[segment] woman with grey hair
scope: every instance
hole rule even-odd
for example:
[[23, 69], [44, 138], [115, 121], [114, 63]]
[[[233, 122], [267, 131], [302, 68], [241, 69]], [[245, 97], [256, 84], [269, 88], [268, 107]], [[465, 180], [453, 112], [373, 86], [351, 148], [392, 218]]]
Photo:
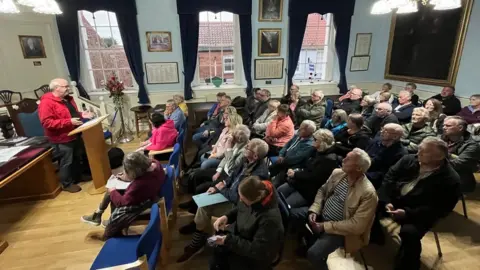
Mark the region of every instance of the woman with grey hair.
[[278, 189], [286, 198], [288, 204], [293, 208], [297, 208], [311, 205], [319, 188], [326, 182], [334, 169], [338, 167], [338, 157], [335, 153], [335, 141], [332, 132], [326, 129], [320, 129], [313, 134], [314, 141], [313, 146], [317, 151], [308, 160], [303, 168], [288, 169], [287, 174], [287, 182], [280, 186]]
[[343, 130], [346, 129], [348, 117], [346, 111], [341, 109], [336, 109], [333, 113], [331, 119], [326, 122], [325, 128], [331, 130], [334, 135], [334, 136]]
[[365, 119], [369, 117], [373, 114], [375, 104], [377, 103], [376, 99], [374, 97], [367, 95], [365, 96], [364, 96], [360, 104], [362, 109], [361, 112], [362, 115]]

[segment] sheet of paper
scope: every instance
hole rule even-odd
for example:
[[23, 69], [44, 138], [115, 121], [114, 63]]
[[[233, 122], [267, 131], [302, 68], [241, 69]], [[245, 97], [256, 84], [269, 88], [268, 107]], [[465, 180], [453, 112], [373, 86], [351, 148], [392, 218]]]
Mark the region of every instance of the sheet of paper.
[[211, 194], [206, 193], [202, 193], [194, 196], [192, 196], [192, 198], [195, 202], [199, 208], [202, 207], [221, 203], [226, 202], [229, 200], [220, 193]]
[[16, 155], [22, 151], [28, 148], [30, 146], [19, 146], [17, 147], [13, 147], [2, 149], [0, 151], [0, 162], [6, 162], [13, 158]]
[[108, 180], [106, 186], [106, 188], [114, 188], [120, 190], [124, 190], [132, 183], [120, 180], [116, 177], [113, 174]]

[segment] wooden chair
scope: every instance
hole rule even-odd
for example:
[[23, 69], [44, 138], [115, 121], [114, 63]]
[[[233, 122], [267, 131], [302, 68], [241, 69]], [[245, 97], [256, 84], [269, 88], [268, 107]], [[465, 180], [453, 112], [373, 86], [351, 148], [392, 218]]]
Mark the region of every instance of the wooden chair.
[[9, 90], [0, 90], [0, 99], [3, 103], [3, 104], [7, 105], [8, 104], [13, 104], [12, 99], [16, 94], [19, 98], [19, 101], [23, 99], [22, 95], [20, 92], [16, 92]]
[[40, 99], [42, 95], [43, 96], [46, 93], [51, 92], [51, 90], [48, 84], [46, 84], [41, 86], [37, 89], [33, 90], [37, 99]]
[[[28, 136], [25, 132], [24, 125], [22, 122], [22, 115], [28, 115], [33, 114], [37, 111], [38, 107], [37, 100], [35, 99], [26, 98], [13, 105], [8, 105], [6, 106], [18, 136]], [[33, 128], [29, 126], [30, 127], [26, 127], [27, 130]]]

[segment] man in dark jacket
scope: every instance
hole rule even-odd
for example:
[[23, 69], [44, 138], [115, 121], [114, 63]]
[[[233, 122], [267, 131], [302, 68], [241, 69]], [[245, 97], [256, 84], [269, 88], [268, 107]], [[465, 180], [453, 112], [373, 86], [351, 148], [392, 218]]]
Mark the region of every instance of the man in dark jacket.
[[374, 115], [371, 116], [366, 120], [365, 125], [371, 132], [371, 134], [374, 138], [376, 136], [383, 126], [389, 123], [397, 123], [398, 125], [398, 120], [396, 116], [392, 113], [392, 107], [389, 103], [385, 102], [384, 103], [380, 103], [376, 106]]
[[440, 94], [430, 97], [436, 99], [442, 102], [443, 112], [445, 114], [448, 116], [455, 115], [461, 111], [461, 103], [459, 99], [455, 96], [455, 87], [451, 86], [447, 86], [442, 89], [442, 90]]
[[212, 233], [211, 220], [211, 216], [221, 216], [236, 206], [238, 202], [238, 189], [239, 185], [244, 178], [250, 176], [257, 176], [263, 179], [268, 179], [268, 169], [264, 159], [268, 151], [268, 147], [267, 143], [259, 139], [252, 139], [247, 145], [245, 149], [245, 161], [237, 168], [235, 168], [233, 173], [224, 181], [218, 181], [206, 192], [209, 194], [220, 193], [229, 201], [222, 203], [210, 205], [204, 207], [198, 208], [194, 221], [179, 229], [181, 234], [187, 234], [194, 233], [192, 242], [184, 248], [184, 254], [176, 262], [184, 262], [202, 251], [209, 235]]
[[263, 181], [255, 176], [244, 179], [239, 187], [240, 200], [236, 207], [216, 220], [213, 227], [217, 231], [224, 231], [227, 224], [232, 224], [228, 228], [229, 233], [222, 236], [218, 236], [215, 242], [216, 246], [214, 252], [214, 256], [210, 263], [210, 269], [219, 269], [242, 270], [246, 269], [255, 270], [265, 270], [272, 269], [271, 264], [283, 247], [284, 229], [275, 189], [270, 181]]
[[295, 109], [295, 119], [294, 123], [296, 129], [300, 126], [304, 120], [310, 120], [315, 123], [317, 128], [320, 128], [321, 123], [325, 115], [325, 107], [323, 101], [324, 95], [322, 91], [317, 90], [312, 93], [311, 98], [307, 103]]
[[270, 100], [271, 95], [270, 91], [266, 89], [262, 89], [257, 92], [257, 98], [258, 102], [256, 105], [255, 109], [251, 115], [250, 122], [250, 123], [254, 123], [268, 108], [268, 104]]
[[371, 159], [371, 165], [366, 174], [368, 178], [372, 183], [376, 189], [380, 188], [384, 177], [390, 167], [392, 166], [405, 155], [409, 153], [407, 151], [402, 145], [400, 141], [403, 131], [402, 127], [397, 124], [391, 123], [385, 125], [380, 132], [381, 133], [379, 138], [374, 139], [366, 149], [366, 151], [369, 155]]
[[416, 106], [411, 102], [411, 93], [407, 91], [403, 90], [404, 91], [400, 91], [398, 99], [399, 104], [393, 109], [393, 113], [397, 118], [400, 124], [402, 124], [409, 123], [411, 119], [413, 110]]
[[[389, 170], [385, 177], [383, 185], [379, 192], [380, 202], [378, 208], [378, 216], [388, 216], [401, 225], [400, 233], [401, 243], [394, 269], [399, 270], [420, 270], [421, 238], [436, 224], [438, 220], [448, 215], [454, 208], [460, 195], [459, 183], [460, 179], [458, 175], [447, 160], [448, 151], [446, 143], [435, 137], [428, 137], [420, 144], [418, 155], [409, 155], [405, 156]], [[377, 221], [374, 226], [377, 230], [381, 228]]]
[[362, 110], [361, 103], [363, 92], [360, 88], [355, 88], [351, 90], [348, 98], [341, 101], [338, 107], [338, 109], [342, 109], [346, 111], [348, 113], [346, 114], [356, 113], [360, 113]]
[[475, 178], [473, 174], [477, 170], [477, 166], [480, 160], [480, 148], [477, 142], [471, 139], [471, 134], [466, 131], [467, 125], [466, 121], [462, 118], [458, 116], [450, 116], [445, 119], [443, 127], [444, 132], [442, 138], [448, 145], [448, 151], [450, 155], [451, 163], [453, 167], [461, 177], [461, 186], [462, 192], [470, 192], [474, 191], [476, 184]]
[[255, 111], [259, 102], [258, 95], [261, 89], [259, 88], [253, 88], [253, 95], [249, 96], [245, 99], [245, 103], [242, 114], [243, 122], [244, 124], [248, 125], [250, 120], [251, 120], [252, 115]]

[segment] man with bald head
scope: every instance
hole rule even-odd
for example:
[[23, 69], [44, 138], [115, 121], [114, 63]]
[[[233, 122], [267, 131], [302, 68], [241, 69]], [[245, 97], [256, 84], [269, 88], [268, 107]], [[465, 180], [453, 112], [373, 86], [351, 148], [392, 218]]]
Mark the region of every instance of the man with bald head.
[[59, 173], [63, 190], [72, 193], [78, 192], [82, 189], [74, 183], [79, 181], [82, 173], [81, 158], [83, 151], [83, 142], [80, 137], [74, 136], [69, 136], [67, 134], [83, 123], [81, 118], [92, 118], [92, 114], [89, 112], [80, 113], [72, 96], [70, 96], [70, 88], [69, 83], [64, 79], [58, 78], [51, 81], [49, 85], [51, 92], [44, 94], [41, 98], [40, 104], [38, 109], [39, 117], [45, 133], [55, 150], [61, 155]]
[[345, 110], [348, 114], [355, 113], [359, 113], [363, 110], [362, 109], [360, 104], [363, 97], [363, 92], [361, 89], [357, 88], [353, 88], [349, 93], [348, 98], [343, 99], [337, 108]]
[[398, 120], [396, 116], [392, 113], [392, 107], [393, 106], [388, 103], [379, 103], [375, 108], [375, 112], [366, 120], [365, 124], [366, 128], [367, 126], [371, 132], [372, 136], [376, 136], [380, 131], [383, 126], [389, 123], [397, 123], [398, 125]]

